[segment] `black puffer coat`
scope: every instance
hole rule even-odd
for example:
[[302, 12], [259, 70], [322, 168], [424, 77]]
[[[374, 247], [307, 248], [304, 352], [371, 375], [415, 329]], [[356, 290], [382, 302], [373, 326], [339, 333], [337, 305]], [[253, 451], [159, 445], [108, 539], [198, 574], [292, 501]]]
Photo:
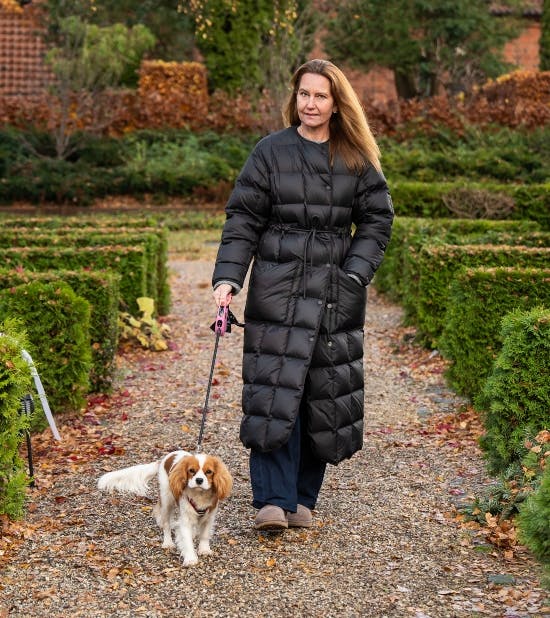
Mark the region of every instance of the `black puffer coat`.
[[[361, 175], [353, 174], [338, 160], [332, 168], [329, 162], [328, 144], [319, 144], [303, 139], [293, 126], [264, 138], [258, 143], [240, 174], [226, 208], [226, 220], [213, 276], [213, 284], [223, 281], [242, 287], [250, 262], [254, 258], [246, 304], [243, 367], [243, 417], [240, 435], [243, 445], [266, 452], [286, 444], [298, 415], [301, 402], [307, 407], [308, 431], [314, 452], [319, 459], [334, 464], [350, 456], [362, 447], [364, 398], [363, 353], [363, 330], [366, 301], [366, 289], [381, 261], [390, 236], [393, 208], [384, 176], [370, 166]], [[348, 275], [356, 275], [362, 285]]]

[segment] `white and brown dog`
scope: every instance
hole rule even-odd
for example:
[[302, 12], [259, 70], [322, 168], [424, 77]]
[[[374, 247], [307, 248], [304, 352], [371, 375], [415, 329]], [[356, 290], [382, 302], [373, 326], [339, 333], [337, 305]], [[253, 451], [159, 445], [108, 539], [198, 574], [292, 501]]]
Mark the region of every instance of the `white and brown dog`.
[[[159, 484], [159, 501], [154, 510], [155, 521], [163, 531], [163, 547], [170, 548], [176, 546], [182, 557], [184, 566], [190, 566], [198, 563], [198, 557], [194, 547], [194, 539], [198, 537], [198, 555], [211, 554], [210, 543], [219, 501], [229, 496], [232, 488], [232, 478], [225, 464], [217, 457], [204, 454], [194, 454], [179, 450], [168, 454], [160, 460], [106, 473], [98, 479], [98, 488], [102, 490], [116, 490], [144, 496], [149, 494], [148, 482], [157, 475]], [[175, 529], [175, 545], [172, 538], [172, 529]]]

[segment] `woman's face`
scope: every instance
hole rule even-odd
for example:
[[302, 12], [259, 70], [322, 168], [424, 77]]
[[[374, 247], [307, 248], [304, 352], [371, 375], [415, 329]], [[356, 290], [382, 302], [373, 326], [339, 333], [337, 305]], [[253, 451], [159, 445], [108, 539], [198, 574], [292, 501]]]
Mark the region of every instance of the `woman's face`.
[[306, 73], [302, 75], [297, 92], [297, 111], [301, 124], [305, 127], [312, 133], [320, 134], [324, 132], [328, 133], [328, 127], [331, 116], [333, 112], [337, 111], [331, 91], [331, 84], [328, 78], [318, 74], [310, 73]]

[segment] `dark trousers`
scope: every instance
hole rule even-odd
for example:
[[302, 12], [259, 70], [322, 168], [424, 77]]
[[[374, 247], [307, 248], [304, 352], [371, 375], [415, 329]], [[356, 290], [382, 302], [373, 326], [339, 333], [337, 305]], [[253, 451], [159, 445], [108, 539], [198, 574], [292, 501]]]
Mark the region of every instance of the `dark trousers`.
[[296, 422], [288, 443], [278, 449], [265, 453], [252, 449], [250, 455], [250, 473], [253, 498], [253, 506], [258, 509], [268, 504], [278, 506], [289, 512], [296, 512], [298, 503], [310, 509], [314, 508], [324, 478], [326, 463], [319, 460], [312, 454], [305, 430], [305, 414], [303, 408]]

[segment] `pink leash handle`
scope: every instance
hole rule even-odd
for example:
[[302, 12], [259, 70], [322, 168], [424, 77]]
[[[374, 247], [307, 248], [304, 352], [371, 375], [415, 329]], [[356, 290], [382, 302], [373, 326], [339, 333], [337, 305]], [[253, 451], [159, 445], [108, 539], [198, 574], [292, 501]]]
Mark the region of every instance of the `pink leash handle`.
[[222, 336], [226, 333], [227, 329], [228, 317], [229, 308], [226, 306], [220, 306], [217, 313], [214, 327], [214, 331], [217, 336]]

